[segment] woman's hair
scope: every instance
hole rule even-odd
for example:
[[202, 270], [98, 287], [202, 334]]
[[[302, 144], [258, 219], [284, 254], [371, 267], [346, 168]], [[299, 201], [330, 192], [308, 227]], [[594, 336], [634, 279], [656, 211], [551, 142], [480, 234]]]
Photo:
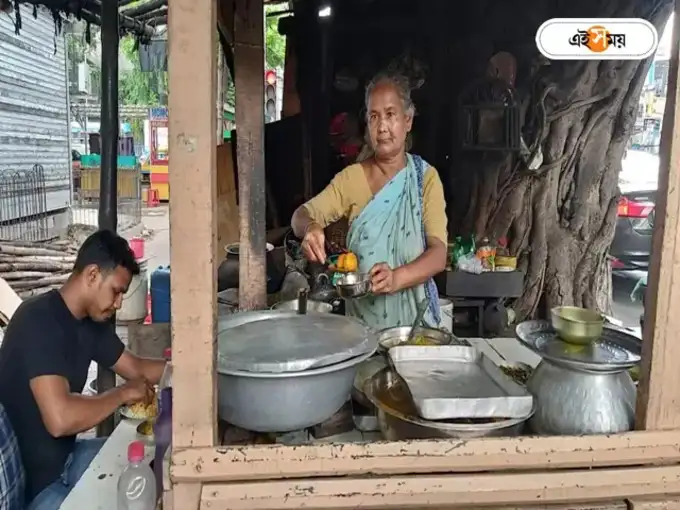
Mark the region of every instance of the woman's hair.
[[411, 89], [409, 80], [405, 75], [390, 71], [386, 71], [377, 74], [370, 80], [366, 87], [365, 94], [365, 108], [368, 109], [369, 100], [375, 88], [380, 84], [386, 83], [392, 85], [395, 89], [402, 102], [405, 113], [412, 116], [415, 116], [415, 106], [411, 97]]

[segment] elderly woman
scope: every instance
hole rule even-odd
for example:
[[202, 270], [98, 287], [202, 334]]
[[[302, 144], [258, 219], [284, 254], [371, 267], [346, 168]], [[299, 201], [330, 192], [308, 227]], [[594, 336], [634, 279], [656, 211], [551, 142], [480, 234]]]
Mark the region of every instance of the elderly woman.
[[347, 313], [359, 317], [372, 327], [380, 328], [411, 324], [416, 316], [418, 305], [423, 299], [429, 300], [424, 321], [431, 326], [438, 326], [440, 321], [439, 299], [433, 276], [445, 269], [447, 254], [447, 225], [443, 187], [437, 171], [418, 156], [406, 152], [407, 138], [411, 130], [415, 111], [407, 79], [400, 75], [381, 74], [370, 82], [365, 93], [366, 115], [372, 153], [368, 158], [341, 171], [321, 193], [296, 210], [292, 219], [292, 227], [296, 235], [303, 239], [302, 248], [308, 260], [323, 263], [326, 259], [324, 228], [343, 217], [349, 218], [350, 226], [347, 238], [348, 249], [357, 254], [360, 272], [371, 274], [372, 296], [347, 302]]

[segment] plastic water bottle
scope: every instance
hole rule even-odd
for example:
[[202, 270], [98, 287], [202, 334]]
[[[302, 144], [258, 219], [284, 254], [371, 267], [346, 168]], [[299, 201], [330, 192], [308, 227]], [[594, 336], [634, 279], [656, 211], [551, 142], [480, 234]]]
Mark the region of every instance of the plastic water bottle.
[[159, 383], [159, 413], [154, 425], [154, 434], [156, 447], [154, 461], [154, 472], [156, 476], [156, 489], [158, 494], [162, 494], [163, 490], [163, 462], [165, 454], [171, 443], [172, 439], [172, 374], [171, 351], [168, 347], [163, 354], [166, 361], [166, 365]]
[[128, 459], [129, 463], [121, 474], [118, 483], [117, 488], [118, 510], [155, 510], [156, 506], [156, 486], [154, 474], [148, 464], [144, 462], [144, 444], [140, 441], [133, 441], [128, 448]]

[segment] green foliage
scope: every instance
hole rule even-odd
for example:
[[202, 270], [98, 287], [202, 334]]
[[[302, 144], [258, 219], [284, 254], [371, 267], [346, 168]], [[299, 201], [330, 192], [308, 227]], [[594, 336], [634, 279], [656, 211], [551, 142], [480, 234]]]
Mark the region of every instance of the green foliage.
[[[134, 38], [129, 35], [120, 40], [120, 53], [130, 61], [133, 68], [119, 74], [119, 105], [140, 105], [159, 106], [167, 103], [167, 72], [159, 70], [151, 72], [142, 72], [140, 58]], [[131, 126], [135, 139], [143, 139], [143, 119], [127, 119]]]
[[[265, 60], [267, 68], [279, 68], [283, 66], [285, 60], [286, 38], [278, 32], [278, 26], [279, 16], [267, 16], [265, 19], [265, 42], [266, 46], [265, 51]], [[283, 5], [273, 6], [265, 5], [265, 14], [271, 13], [287, 9], [288, 3]]]
[[[167, 104], [168, 77], [166, 71], [142, 72], [139, 54], [133, 37], [125, 36], [120, 41], [120, 53], [132, 64], [132, 69], [120, 73], [119, 80], [119, 105], [138, 105], [159, 106]], [[286, 41], [285, 37], [278, 33], [278, 16], [265, 17], [265, 62], [268, 69], [279, 68], [283, 67], [285, 61]], [[75, 34], [69, 34], [67, 38], [69, 59], [72, 67], [84, 61], [92, 50], [82, 37]], [[235, 91], [232, 76], [225, 76], [225, 102], [233, 108], [235, 104]], [[143, 138], [143, 121], [139, 119], [122, 119], [120, 120], [130, 122], [135, 138]], [[288, 4], [280, 4], [274, 7], [265, 5], [265, 14], [288, 9]], [[101, 69], [94, 67], [90, 69], [93, 84], [100, 83]]]

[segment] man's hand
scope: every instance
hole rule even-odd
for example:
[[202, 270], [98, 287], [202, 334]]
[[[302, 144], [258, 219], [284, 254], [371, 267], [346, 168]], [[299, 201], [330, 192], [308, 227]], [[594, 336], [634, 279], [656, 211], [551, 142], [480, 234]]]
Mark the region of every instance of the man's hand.
[[151, 403], [154, 397], [154, 390], [151, 384], [145, 378], [138, 378], [127, 382], [122, 386], [123, 398], [126, 405], [130, 405], [139, 402], [143, 402], [147, 404]]
[[325, 263], [326, 259], [325, 242], [325, 236], [323, 228], [319, 224], [311, 222], [307, 227], [302, 244], [302, 249], [306, 258], [311, 262]]
[[373, 266], [369, 272], [371, 279], [371, 292], [375, 294], [391, 294], [399, 291], [401, 288], [398, 276], [398, 271], [391, 269], [387, 263], [378, 263]]

